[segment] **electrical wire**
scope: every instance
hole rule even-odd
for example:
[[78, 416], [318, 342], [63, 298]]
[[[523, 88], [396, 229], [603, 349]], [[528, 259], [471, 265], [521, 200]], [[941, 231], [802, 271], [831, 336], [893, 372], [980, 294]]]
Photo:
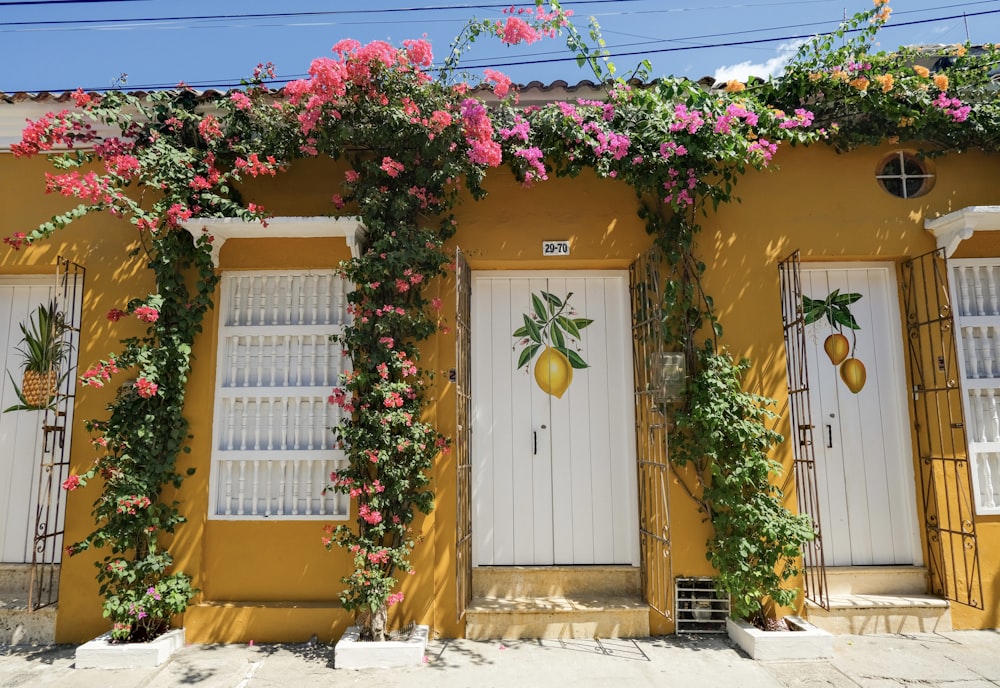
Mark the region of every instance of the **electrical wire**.
[[[36, 20], [9, 22], [0, 22], [0, 26], [51, 26], [109, 24], [135, 24], [194, 20], [195, 21], [242, 20], [352, 15], [388, 14], [458, 10], [464, 11], [481, 9], [503, 10], [512, 6], [508, 3], [445, 5], [433, 5], [413, 7], [284, 12], [190, 15], [124, 18]], [[633, 14], [655, 14], [729, 10], [792, 5], [797, 6], [812, 4], [828, 4], [832, 0], [773, 0], [768, 2], [746, 3], [617, 12], [604, 12], [599, 16], [625, 16]], [[576, 0], [566, 3], [564, 10], [580, 5], [599, 5], [644, 2], [649, 0]], [[149, 1], [145, 0], [53, 0], [39, 4], [65, 3]], [[10, 4], [19, 4], [0, 2], [0, 7]], [[980, 0], [992, 3], [997, 0]]]
[[[756, 39], [718, 42], [629, 51], [609, 49], [604, 57], [613, 58], [641, 56], [718, 48], [745, 46], [810, 39], [816, 36], [828, 36], [835, 32], [789, 34]], [[490, 67], [510, 67], [560, 63], [577, 61], [577, 56], [565, 56], [546, 58], [540, 55], [557, 53], [540, 53], [528, 59], [501, 61], [491, 58], [483, 58], [472, 64], [464, 64], [463, 69], [472, 70]], [[998, 9], [890, 23], [884, 26], [883, 30], [894, 29], [978, 16], [992, 15], [1000, 13]], [[189, 86], [200, 88], [234, 88], [243, 84], [239, 78], [184, 82]], [[654, 42], [684, 41], [768, 31], [776, 29], [769, 28], [674, 39], [662, 39]], [[177, 87], [173, 84], [155, 84], [129, 85], [129, 90], [157, 90]], [[280, 85], [298, 78], [305, 78], [306, 74], [296, 74], [285, 78], [268, 81], [272, 85]], [[76, 89], [30, 89], [31, 92], [61, 92]], [[116, 87], [92, 87], [83, 90], [99, 92], [112, 90]], [[957, 7], [976, 4], [987, 4], [998, 0], [987, 0], [983, 2], [964, 3], [953, 6]], [[776, 28], [796, 28], [800, 26], [817, 25], [820, 21], [815, 23]], [[593, 2], [621, 1], [617, 0], [589, 0]], [[847, 33], [856, 33], [862, 29], [853, 29]]]
[[29, 6], [67, 4], [96, 4], [130, 2], [148, 2], [152, 0], [18, 0], [7, 2], [0, 2], [0, 7], [11, 6]]

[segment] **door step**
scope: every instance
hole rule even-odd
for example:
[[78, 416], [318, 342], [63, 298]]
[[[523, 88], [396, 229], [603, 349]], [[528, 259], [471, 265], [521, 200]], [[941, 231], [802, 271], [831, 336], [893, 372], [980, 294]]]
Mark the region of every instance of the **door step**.
[[639, 568], [627, 566], [582, 566], [578, 567], [478, 567], [473, 569], [473, 599], [466, 613], [466, 638], [479, 640], [490, 639], [573, 639], [601, 637], [643, 637], [649, 635], [649, 606], [641, 600]]
[[0, 645], [30, 645], [53, 644], [55, 640], [56, 606], [54, 605], [33, 611], [28, 611], [28, 597], [31, 569], [31, 564], [0, 564]]
[[810, 602], [806, 603], [806, 613], [810, 622], [822, 629], [835, 634], [890, 634], [948, 632], [952, 630], [952, 625], [949, 601], [927, 593], [927, 568], [910, 566], [874, 566], [869, 567], [831, 567], [827, 569], [830, 609], [826, 610]]

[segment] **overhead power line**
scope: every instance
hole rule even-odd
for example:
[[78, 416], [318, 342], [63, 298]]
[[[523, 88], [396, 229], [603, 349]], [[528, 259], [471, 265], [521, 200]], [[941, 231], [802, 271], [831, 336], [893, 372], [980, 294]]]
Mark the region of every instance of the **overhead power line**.
[[[403, 13], [434, 12], [453, 10], [503, 10], [511, 7], [511, 2], [501, 3], [434, 5], [407, 7], [285, 12], [245, 13], [223, 13], [217, 14], [95, 19], [65, 19], [0, 22], [0, 26], [10, 27], [31, 26], [63, 26], [105, 24], [134, 24], [183, 21], [251, 20], [258, 19], [287, 19], [307, 17], [369, 15], [387, 15]], [[660, 9], [644, 11], [648, 13], [663, 14], [795, 5], [796, 6], [825, 3], [830, 0], [769, 0], [771, 1]], [[621, 5], [626, 3], [645, 2], [649, 0], [573, 0], [566, 3], [566, 9], [584, 5]], [[52, 0], [61, 3], [111, 2], [150, 1], [145, 0]], [[0, 6], [22, 4], [18, 2], [0, 2]], [[35, 0], [23, 4], [53, 4]], [[629, 14], [633, 12], [612, 13], [615, 14]], [[980, 0], [988, 2], [997, 0]]]
[[[695, 44], [628, 51], [609, 49], [606, 58], [611, 59], [719, 48], [755, 45], [811, 39], [815, 36], [831, 36], [835, 31], [802, 33], [751, 39]], [[508, 67], [573, 62], [577, 61], [577, 56], [541, 57], [546, 54], [560, 54], [551, 52], [534, 54], [531, 58], [504, 61], [499, 58], [483, 58], [472, 64], [463, 64], [462, 68], [468, 70], [490, 67]], [[980, 16], [1000, 14], [1000, 9], [995, 9], [899, 22], [887, 23], [882, 29], [893, 29]], [[665, 39], [649, 42], [678, 42], [733, 35], [739, 35], [821, 24], [828, 24], [832, 22], [815, 22], [811, 24], [793, 25], [681, 38]], [[242, 79], [222, 79], [209, 81], [185, 81], [188, 86], [206, 89], [212, 88], [219, 89], [233, 88], [242, 85]], [[130, 90], [154, 90], [174, 88], [176, 83], [128, 85]], [[294, 74], [285, 78], [268, 81], [272, 85], [280, 85], [292, 80], [306, 77], [306, 74]], [[57, 92], [76, 90], [72, 88], [24, 89], [34, 92], [46, 91]], [[115, 87], [91, 87], [83, 90], [98, 92], [111, 90]], [[998, 0], [986, 0], [986, 2], [964, 3], [956, 6], [974, 4], [986, 4]], [[628, 0], [588, 0], [592, 2], [615, 2]], [[857, 33], [861, 29], [852, 29], [847, 33]], [[643, 45], [639, 43], [622, 46]]]
[[[177, 21], [192, 20], [196, 21], [242, 19], [261, 19], [380, 14], [390, 14], [420, 12], [433, 12], [451, 10], [474, 10], [479, 9], [502, 10], [512, 6], [508, 3], [448, 5], [434, 5], [411, 7], [285, 12], [251, 13], [199, 15], [186, 15], [150, 17], [96, 19], [71, 19], [0, 22], [4, 26], [37, 26], [105, 23], [109, 24]], [[639, 2], [645, 0], [580, 0], [574, 4], [582, 5]], [[146, 0], [54, 0], [63, 3], [148, 1]], [[791, 0], [780, 4], [794, 4]], [[9, 3], [0, 3], [0, 7]], [[38, 4], [49, 4], [44, 1]], [[16, 2], [10, 4], [21, 4]]]
[[0, 2], [0, 7], [9, 6], [30, 6], [45, 5], [68, 4], [97, 4], [110, 3], [133, 2], [147, 2], [151, 0], [15, 0], [17, 1]]

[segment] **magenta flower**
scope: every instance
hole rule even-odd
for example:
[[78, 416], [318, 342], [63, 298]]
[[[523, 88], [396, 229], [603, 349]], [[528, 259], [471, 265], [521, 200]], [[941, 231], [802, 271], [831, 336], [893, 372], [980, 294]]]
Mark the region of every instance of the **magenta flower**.
[[135, 387], [140, 397], [146, 398], [150, 398], [156, 394], [158, 389], [157, 383], [151, 381], [144, 377], [141, 377], [136, 380]]
[[155, 308], [148, 306], [140, 306], [135, 309], [134, 313], [141, 322], [154, 323], [159, 319], [159, 311]]

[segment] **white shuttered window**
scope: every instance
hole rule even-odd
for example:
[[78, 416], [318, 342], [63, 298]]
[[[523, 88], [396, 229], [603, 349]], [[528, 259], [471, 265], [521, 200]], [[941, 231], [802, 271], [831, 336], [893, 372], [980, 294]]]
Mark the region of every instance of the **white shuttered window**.
[[956, 342], [961, 371], [964, 407], [977, 514], [1000, 514], [1000, 259], [949, 259], [951, 289], [955, 306]]
[[332, 272], [298, 271], [224, 272], [221, 285], [219, 340], [213, 437], [210, 517], [222, 519], [347, 519], [350, 500], [344, 495], [323, 492], [331, 473], [345, 464], [344, 452], [336, 448], [333, 428], [341, 422], [342, 409], [327, 402], [332, 390], [340, 384], [339, 375], [351, 366], [340, 344], [329, 340], [348, 323], [347, 302], [348, 282]]

